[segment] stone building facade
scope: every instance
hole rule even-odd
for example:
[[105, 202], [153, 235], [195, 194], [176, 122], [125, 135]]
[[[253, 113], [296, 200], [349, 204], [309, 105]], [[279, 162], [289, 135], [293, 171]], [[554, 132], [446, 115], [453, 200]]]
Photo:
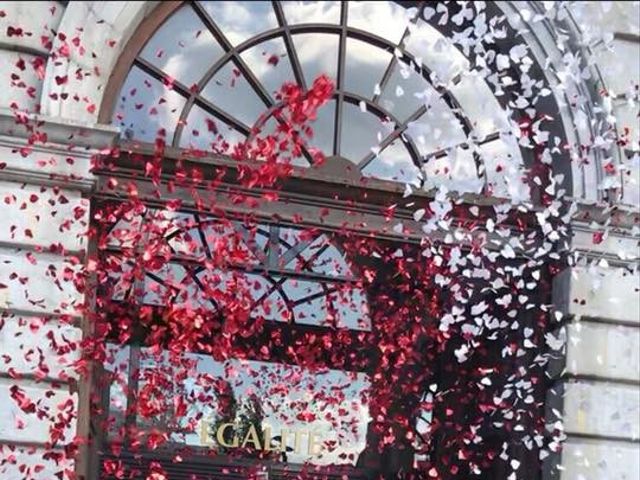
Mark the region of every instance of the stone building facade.
[[[90, 172], [92, 156], [117, 143], [124, 132], [100, 120], [100, 109], [114, 70], [130, 39], [161, 2], [85, 1], [81, 2], [5, 2], [0, 5], [0, 161], [0, 286], [0, 326], [0, 446], [0, 478], [17, 480], [26, 475], [17, 466], [45, 464], [32, 478], [48, 479], [59, 467], [41, 458], [50, 436], [49, 423], [32, 416], [24, 417], [11, 398], [11, 386], [17, 384], [32, 398], [54, 406], [68, 401], [79, 433], [87, 430], [87, 391], [78, 387], [69, 368], [75, 353], [56, 353], [56, 339], [81, 340], [83, 319], [75, 306], [83, 301], [69, 283], [56, 282], [59, 273], [77, 268], [89, 255], [84, 229], [88, 226], [96, 179]], [[496, 2], [514, 24], [519, 25], [535, 59], [548, 67], [550, 85], [559, 85], [558, 76], [576, 76], [568, 89], [556, 88], [553, 93], [562, 110], [562, 122], [571, 143], [582, 146], [587, 162], [572, 161], [572, 195], [566, 197], [567, 207], [572, 209], [570, 267], [555, 277], [553, 293], [556, 306], [565, 315], [557, 337], [566, 337], [566, 355], [553, 366], [555, 381], [547, 402], [550, 420], [561, 411], [566, 439], [561, 454], [549, 456], [544, 478], [579, 479], [634, 479], [640, 471], [640, 276], [637, 263], [640, 231], [638, 203], [639, 135], [637, 90], [640, 77], [640, 35], [638, 3], [626, 2], [566, 4], [567, 18], [544, 18], [546, 2]], [[615, 116], [620, 124], [631, 129], [627, 146], [599, 145], [598, 126], [608, 114]], [[621, 188], [602, 187], [604, 166], [611, 159], [617, 165], [630, 165]], [[26, 123], [38, 121], [38, 132], [47, 136], [46, 144], [33, 140], [33, 132], [19, 124], [15, 106], [25, 113]], [[85, 49], [72, 48], [67, 58], [52, 58], [52, 54], [78, 35]], [[40, 355], [56, 357], [56, 363], [43, 377], [36, 373]], [[42, 68], [26, 68], [18, 81], [10, 75], [19, 59]], [[69, 461], [68, 468], [86, 472], [85, 458], [79, 465]], [[56, 199], [47, 206], [32, 199], [41, 197]], [[23, 34], [7, 34], [10, 27], [23, 29]], [[59, 101], [65, 93], [76, 100]]]

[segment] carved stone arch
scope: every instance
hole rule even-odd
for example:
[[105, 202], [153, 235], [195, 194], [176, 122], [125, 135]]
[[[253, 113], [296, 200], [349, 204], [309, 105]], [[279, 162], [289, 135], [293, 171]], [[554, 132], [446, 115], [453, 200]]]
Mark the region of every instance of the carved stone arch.
[[[182, 2], [154, 2], [148, 1], [130, 2], [69, 2], [63, 12], [58, 31], [68, 34], [84, 27], [82, 41], [87, 53], [81, 57], [75, 49], [71, 51], [69, 62], [48, 62], [40, 97], [41, 111], [44, 115], [93, 124], [105, 122], [103, 109], [105, 98], [109, 98], [109, 81], [114, 74], [119, 61], [129, 40], [143, 30], [151, 12], [160, 9], [170, 12]], [[506, 14], [512, 25], [515, 17], [527, 30], [521, 34], [539, 64], [561, 69], [563, 52], [559, 49], [552, 33], [553, 27], [548, 19], [533, 22], [524, 20], [521, 14], [522, 2], [497, 2], [497, 6]], [[601, 154], [595, 153], [592, 164], [584, 167], [577, 166], [575, 160], [561, 160], [567, 165], [554, 165], [554, 170], [565, 175], [565, 187], [571, 187], [570, 196], [596, 201], [599, 195], [590, 188], [602, 175], [600, 170]], [[563, 93], [559, 98], [559, 122], [564, 128], [567, 143], [577, 145], [587, 143], [592, 130], [576, 130], [575, 120], [567, 93]], [[594, 99], [588, 109], [591, 113], [596, 102], [597, 87], [607, 87], [598, 70], [598, 64], [590, 61], [588, 49], [579, 47], [577, 41], [573, 40], [570, 45], [574, 51], [581, 51], [585, 64], [592, 72], [591, 79], [582, 80], [576, 87], [577, 91]], [[73, 92], [82, 98], [86, 97], [89, 102], [53, 100], [51, 94]], [[88, 71], [99, 68], [99, 75], [89, 75], [77, 81], [74, 74], [78, 68]], [[565, 24], [570, 34], [575, 38], [577, 27], [570, 15]], [[55, 76], [69, 76], [68, 84], [59, 87], [55, 81]], [[527, 2], [526, 7], [532, 12], [539, 12], [540, 6], [535, 2]], [[58, 37], [54, 41], [54, 49], [59, 48], [63, 42]], [[92, 113], [87, 108], [90, 103], [97, 106]], [[113, 46], [105, 45], [104, 37], [113, 42]], [[551, 69], [545, 67], [544, 73], [551, 76]], [[571, 185], [567, 184], [569, 175], [573, 176]], [[98, 58], [91, 58], [91, 52], [96, 52]], [[613, 155], [617, 157], [621, 154], [614, 150]]]
[[[110, 80], [105, 88], [107, 90], [98, 96], [101, 101], [97, 119], [101, 123], [109, 122], [118, 94], [128, 70], [137, 53], [132, 50], [140, 50], [141, 46], [151, 35], [183, 2], [167, 2], [159, 5], [155, 8], [149, 6], [148, 11], [142, 12], [138, 11], [138, 20], [129, 22], [131, 25], [137, 21], [140, 26], [131, 34], [121, 35], [121, 42], [128, 41], [130, 48], [125, 48], [121, 57], [110, 62]], [[561, 107], [557, 105], [554, 97], [550, 96], [540, 102], [542, 106], [541, 110], [552, 119], [547, 125], [561, 141], [564, 146], [570, 139], [564, 133], [569, 122]], [[338, 177], [342, 176], [352, 181], [357, 180], [358, 175], [354, 175], [355, 170], [351, 164], [338, 156], [332, 156], [329, 151], [329, 157], [334, 168], [330, 168], [326, 165], [317, 172], [327, 171], [328, 176]], [[565, 178], [564, 188], [572, 192], [571, 177], [573, 176], [568, 155], [563, 152], [557, 155], [556, 164], [552, 166], [554, 171], [564, 174]], [[391, 143], [394, 137], [402, 139], [408, 149], [408, 154], [416, 164], [418, 155], [411, 139], [407, 139], [400, 129], [398, 134], [394, 131], [382, 144], [382, 150]], [[487, 12], [491, 15], [500, 15], [504, 12], [517, 11], [516, 2], [499, 2], [488, 5]], [[378, 48], [392, 49], [392, 45], [385, 43], [384, 39], [371, 35], [367, 36], [367, 32], [355, 29], [347, 35], [353, 35], [356, 39], [360, 35], [367, 37], [361, 39], [367, 42], [377, 43]], [[536, 154], [525, 153], [521, 148], [519, 154], [523, 154], [524, 164], [527, 170], [540, 162]], [[509, 30], [510, 37], [498, 47], [500, 48], [517, 43], [518, 39], [515, 30]], [[541, 55], [535, 55], [538, 62], [536, 73], [541, 75], [544, 70], [541, 62], [545, 59], [546, 52], [543, 50]], [[406, 7], [417, 7], [420, 13], [422, 6], [422, 2], [397, 2]], [[543, 166], [538, 165], [542, 182], [546, 182], [548, 176]], [[446, 37], [452, 33], [445, 27], [437, 26], [436, 30]], [[370, 154], [359, 163], [360, 168], [364, 168], [371, 160], [373, 154]], [[508, 100], [500, 96], [496, 98], [502, 107], [508, 106]], [[297, 29], [294, 31], [314, 31], [318, 26], [309, 24], [311, 28]], [[539, 200], [540, 192], [533, 192], [531, 200], [535, 203]], [[384, 109], [380, 109], [380, 113], [376, 113], [377, 116], [388, 116]], [[192, 98], [188, 100], [187, 106], [182, 112], [189, 111]], [[432, 152], [436, 155], [447, 154], [443, 151]], [[431, 158], [431, 154], [427, 153], [423, 158], [427, 159]], [[348, 101], [357, 105], [357, 98]], [[485, 140], [481, 141], [479, 145], [491, 139], [491, 135]], [[255, 39], [262, 38], [265, 34], [258, 34]], [[274, 36], [273, 32], [267, 32], [267, 37]], [[340, 98], [349, 96], [340, 92]], [[466, 118], [466, 113], [462, 112], [462, 120]], [[443, 95], [450, 95], [444, 88]], [[161, 75], [161, 71], [156, 71], [154, 75]], [[480, 160], [476, 157], [476, 164], [479, 165]], [[177, 129], [181, 131], [181, 122]], [[463, 110], [458, 107], [452, 110]], [[408, 60], [413, 61], [410, 54]], [[455, 97], [452, 102], [455, 107]], [[385, 71], [385, 78], [389, 76]], [[151, 12], [154, 15], [146, 15]], [[328, 31], [333, 31], [330, 27]]]
[[[595, 108], [599, 102], [597, 90], [604, 86], [604, 81], [595, 62], [590, 61], [590, 51], [582, 46], [578, 36], [578, 27], [567, 7], [567, 19], [561, 23], [568, 35], [567, 42], [569, 49], [559, 49], [557, 35], [557, 25], [548, 18], [531, 20], [534, 15], [544, 15], [544, 7], [538, 2], [522, 2], [503, 1], [496, 2], [514, 28], [518, 29], [542, 71], [552, 92], [551, 96], [544, 98], [542, 109], [548, 108], [549, 100], [553, 95], [559, 117], [552, 121], [556, 129], [562, 129], [565, 143], [572, 148], [590, 144], [595, 135], [593, 125], [589, 124], [584, 128], [579, 128], [576, 124], [576, 105], [572, 106], [572, 95], [579, 94], [590, 100], [584, 107], [589, 117], [596, 115]], [[603, 195], [595, 189], [602, 178], [602, 154], [598, 151], [586, 153], [592, 160], [590, 164], [580, 166], [578, 159], [570, 151], [560, 155], [553, 167], [554, 174], [564, 174], [564, 185], [568, 196], [588, 201], [601, 200]], [[576, 53], [582, 57], [582, 65], [590, 74], [590, 78], [580, 78], [569, 84], [571, 90], [555, 88], [558, 83], [556, 74], [566, 69], [563, 58], [567, 52]], [[525, 9], [532, 14], [527, 18], [522, 14]], [[552, 135], [557, 132], [551, 131]]]
[[[110, 102], [109, 97], [118, 94], [111, 92], [111, 77], [117, 74], [117, 67], [122, 57], [128, 55], [124, 48], [132, 38], [154, 29], [153, 22], [149, 22], [150, 14], [158, 9], [167, 12], [157, 18], [166, 17], [183, 2], [178, 1], [164, 2], [143, 1], [139, 2], [71, 2], [67, 3], [57, 30], [68, 35], [82, 30], [82, 43], [86, 51], [83, 56], [73, 48], [67, 61], [48, 61], [40, 97], [41, 113], [49, 117], [65, 119], [87, 124], [108, 123], [105, 114], [105, 102]], [[513, 27], [515, 19], [528, 30], [521, 33], [539, 64], [562, 69], [562, 52], [558, 47], [552, 33], [553, 27], [548, 19], [541, 21], [527, 21], [521, 16], [522, 2], [496, 2], [497, 7], [505, 13]], [[578, 167], [575, 159], [561, 159], [560, 164], [554, 165], [554, 171], [565, 174], [565, 185], [571, 196], [593, 201], [599, 199], [598, 193], [589, 188], [602, 176], [600, 169], [601, 156], [596, 153], [590, 166]], [[556, 123], [563, 127], [567, 143], [577, 145], [587, 142], [592, 130], [577, 130], [568, 94], [564, 93], [558, 99], [560, 117]], [[581, 48], [585, 63], [593, 73], [591, 79], [583, 80], [576, 86], [577, 91], [595, 99], [597, 88], [605, 86], [597, 64], [589, 61], [587, 49]], [[78, 94], [80, 101], [53, 99], [54, 94], [66, 93]], [[577, 26], [570, 16], [565, 23], [571, 35], [575, 38]], [[539, 12], [541, 6], [536, 2], [527, 2], [526, 7], [532, 12]], [[57, 85], [54, 77], [68, 75], [68, 84]], [[78, 69], [90, 74], [78, 80], [75, 75]], [[64, 42], [56, 36], [53, 48], [58, 49]], [[573, 50], [580, 51], [579, 42], [573, 40], [570, 44]], [[551, 76], [551, 69], [544, 68], [544, 73]], [[589, 112], [593, 112], [594, 101], [588, 107]], [[614, 150], [613, 155], [617, 157], [621, 154]], [[93, 51], [97, 57], [92, 58]]]
[[[84, 54], [75, 48], [71, 48], [68, 60], [48, 60], [41, 96], [41, 110], [44, 115], [72, 120], [79, 123], [92, 124], [100, 123], [98, 119], [99, 108], [113, 70], [131, 36], [135, 34], [146, 17], [153, 11], [173, 2], [136, 1], [114, 2], [90, 1], [92, 2], [68, 2], [58, 28], [58, 32], [63, 33], [68, 37], [77, 34], [81, 37]], [[58, 35], [53, 41], [53, 51], [58, 49], [65, 43]], [[56, 84], [55, 77], [68, 75], [68, 83], [61, 85]], [[69, 98], [65, 101], [52, 98], [52, 94], [69, 93]], [[81, 101], [75, 101], [71, 98], [77, 94]], [[75, 77], [78, 70], [83, 74], [79, 77]], [[93, 103], [95, 108], [86, 108]]]

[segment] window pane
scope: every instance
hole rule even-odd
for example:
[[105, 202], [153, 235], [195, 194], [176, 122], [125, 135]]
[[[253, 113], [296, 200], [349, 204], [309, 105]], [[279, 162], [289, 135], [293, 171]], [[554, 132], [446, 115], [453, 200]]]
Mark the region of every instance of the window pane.
[[340, 21], [340, 2], [332, 1], [285, 1], [281, 3], [288, 24], [293, 25], [305, 23], [321, 23], [338, 24]]
[[[296, 302], [300, 301], [303, 302], [311, 296], [321, 295], [325, 293], [322, 282], [297, 279], [289, 279], [283, 283], [283, 287], [288, 299]], [[320, 317], [319, 321], [324, 321], [324, 319]]]
[[141, 231], [143, 224], [143, 217], [140, 215], [130, 215], [120, 218], [111, 229], [108, 234], [108, 245], [120, 248], [133, 248], [140, 240], [142, 235]]
[[119, 301], [126, 301], [134, 283], [133, 265], [131, 263], [124, 261], [123, 257], [119, 255], [108, 255], [103, 261], [109, 266], [108, 270], [109, 274], [108, 284], [107, 286], [110, 290], [112, 300]]
[[185, 5], [173, 15], [158, 31], [145, 46], [141, 54], [142, 57], [161, 69], [172, 77], [189, 86], [198, 82], [210, 66], [223, 55], [223, 50], [195, 13], [191, 7]]
[[[354, 276], [349, 265], [344, 256], [337, 247], [333, 245], [325, 235], [320, 235], [309, 243], [309, 235], [306, 235], [292, 245], [291, 250], [295, 249], [301, 243], [307, 243], [306, 247], [297, 253], [297, 255], [286, 263], [285, 268], [291, 270], [297, 271], [306, 270], [327, 275], [333, 277], [353, 278]], [[283, 247], [282, 252], [283, 257], [286, 258], [291, 249]], [[297, 232], [305, 232], [300, 230]]]
[[169, 89], [162, 83], [152, 78], [136, 67], [133, 67], [129, 74], [122, 90], [120, 99], [114, 115], [114, 122], [122, 127], [124, 139], [135, 139], [148, 142], [154, 142], [158, 135], [158, 130], [162, 129], [166, 131], [167, 142], [171, 141], [176, 126], [185, 103], [185, 99], [174, 91]]
[[206, 112], [198, 106], [194, 106], [190, 112], [180, 140], [180, 146], [184, 148], [195, 148], [222, 154], [224, 153], [228, 154], [232, 152], [234, 146], [245, 141], [247, 137], [224, 122], [214, 117]]
[[105, 383], [105, 389], [103, 403], [109, 407], [108, 437], [115, 440], [120, 440], [124, 438], [124, 428], [127, 411], [127, 400], [129, 373], [129, 363], [130, 347], [107, 344], [105, 360], [103, 364], [107, 379]]
[[383, 136], [383, 125], [380, 119], [376, 116], [368, 112], [362, 112], [358, 106], [345, 102], [343, 108], [342, 114], [341, 155], [345, 158], [354, 163], [358, 163], [374, 148], [378, 145]]
[[409, 21], [416, 11], [415, 9], [407, 9], [395, 2], [383, 1], [360, 1], [356, 2], [349, 2], [348, 19], [348, 25], [366, 31], [370, 32], [387, 40], [394, 44], [398, 44], [400, 41]]
[[400, 120], [403, 121], [408, 117], [418, 110], [422, 103], [416, 95], [424, 95], [425, 90], [433, 93], [432, 95], [436, 93], [432, 86], [423, 77], [407, 64], [398, 61], [393, 68], [392, 74], [380, 98], [380, 104]]
[[202, 96], [213, 103], [217, 107], [227, 112], [242, 122], [247, 126], [252, 126], [261, 114], [266, 111], [266, 107], [246, 79], [235, 66], [230, 61], [212, 78], [202, 92]]
[[[309, 163], [306, 158], [302, 154], [298, 156], [292, 156], [291, 151], [286, 151], [288, 152], [279, 154], [278, 159], [278, 163], [289, 163], [296, 166], [304, 167], [308, 167]], [[276, 135], [280, 122], [271, 115], [261, 127], [258, 136], [265, 139], [268, 135]], [[260, 156], [256, 160], [264, 160], [264, 156]]]
[[456, 85], [450, 89], [451, 92], [474, 127], [474, 133], [480, 140], [488, 135], [497, 131], [508, 131], [510, 127], [507, 115], [502, 109], [486, 83], [483, 79], [476, 75], [468, 75], [462, 77], [461, 81]]
[[157, 305], [161, 306], [173, 303], [173, 298], [181, 291], [185, 291], [190, 290], [182, 295], [185, 301], [192, 301], [197, 297], [192, 294], [196, 291], [195, 288], [189, 288], [192, 282], [187, 280], [187, 275], [183, 266], [173, 263], [169, 263], [164, 265], [158, 270], [149, 271], [145, 278], [142, 295], [135, 295], [143, 304]]
[[446, 38], [433, 27], [423, 20], [419, 20], [416, 24], [410, 24], [409, 27], [411, 33], [405, 44], [406, 50], [414, 56], [419, 63], [423, 63], [428, 69], [436, 74], [440, 82], [446, 84], [450, 82], [453, 78], [469, 68], [469, 62], [459, 50], [454, 46], [450, 40]]
[[[612, 46], [612, 50], [603, 46], [598, 46], [595, 50], [593, 61], [597, 63], [611, 94], [617, 94], [626, 93], [634, 90], [634, 75], [637, 80], [640, 69], [640, 43], [633, 41], [627, 41], [620, 39], [613, 39]], [[621, 59], [624, 59], [626, 73], [625, 75], [620, 63]], [[636, 13], [636, 26], [638, 21]]]
[[311, 264], [314, 272], [322, 273], [328, 275], [333, 276], [354, 277], [353, 273], [344, 256], [334, 245], [330, 244], [326, 237], [322, 236], [303, 253], [303, 256], [315, 256]]
[[280, 90], [281, 86], [286, 82], [295, 82], [295, 78], [293, 73], [284, 42], [282, 38], [277, 38], [262, 43], [243, 52], [241, 56], [258, 80], [270, 94]]
[[[140, 366], [136, 393], [146, 400], [136, 403], [137, 425], [143, 429], [153, 428], [167, 435], [170, 443], [176, 446], [208, 447], [204, 450], [221, 448], [216, 443], [217, 427], [226, 422], [234, 423], [237, 429], [248, 428], [247, 421], [262, 434], [264, 429], [270, 429], [272, 449], [277, 449], [284, 429], [290, 430], [283, 439], [289, 448], [287, 456], [289, 464], [354, 464], [365, 445], [367, 425], [370, 420], [368, 409], [370, 383], [366, 375], [332, 370], [316, 371], [302, 367], [265, 362], [230, 359], [224, 362], [216, 361], [210, 356], [188, 353], [171, 355], [166, 351], [141, 348], [138, 355]], [[112, 393], [109, 414], [119, 427], [123, 424], [125, 413], [121, 402], [126, 402], [128, 386], [129, 348], [110, 344]], [[186, 399], [199, 399], [189, 402], [184, 415], [176, 415], [176, 405]], [[316, 448], [309, 452], [309, 431], [314, 432]], [[260, 435], [262, 442], [268, 437]]]
[[233, 46], [237, 45], [260, 33], [277, 27], [277, 20], [270, 1], [255, 1], [247, 2], [225, 1], [214, 0], [201, 2], [207, 12]]
[[426, 156], [439, 150], [453, 146], [467, 141], [467, 137], [460, 122], [435, 90], [426, 90], [421, 99], [427, 109], [425, 113], [415, 121], [409, 123], [406, 132], [414, 141], [421, 155]]
[[348, 37], [346, 47], [345, 86], [346, 90], [360, 95], [366, 98], [372, 98], [376, 87], [382, 79], [384, 72], [388, 65], [392, 57], [390, 53], [362, 41]]
[[530, 190], [528, 185], [524, 183], [523, 179], [524, 173], [522, 169], [522, 162], [516, 141], [505, 138], [501, 139], [482, 145], [480, 149], [488, 181], [488, 186], [494, 196], [511, 198], [515, 201], [525, 201], [530, 199]]
[[293, 35], [292, 39], [297, 52], [299, 61], [305, 77], [306, 82], [310, 86], [315, 78], [322, 74], [327, 75], [335, 81], [337, 73], [338, 54], [339, 36], [332, 34], [301, 34]]
[[453, 148], [446, 156], [439, 158], [432, 158], [427, 161], [424, 168], [426, 176], [425, 189], [429, 190], [438, 188], [442, 185], [446, 185], [449, 190], [461, 192], [469, 192], [480, 193], [483, 187], [483, 183], [482, 179], [478, 178], [476, 166], [471, 149]]
[[371, 330], [371, 323], [368, 310], [368, 306], [365, 293], [363, 289], [343, 286], [343, 288], [331, 293], [329, 296], [332, 306], [336, 309], [336, 326], [339, 328], [347, 328], [353, 330]]
[[640, 153], [635, 153], [629, 160], [625, 162], [625, 166], [622, 172], [623, 180], [623, 201], [625, 204], [632, 205], [636, 207], [640, 205]]
[[336, 102], [332, 101], [319, 108], [316, 120], [311, 123], [311, 127], [313, 132], [313, 138], [308, 141], [309, 145], [318, 149], [324, 153], [327, 157], [333, 155], [333, 143], [335, 119], [335, 114]]
[[619, 169], [622, 175], [623, 193], [622, 200], [624, 204], [637, 206], [640, 205], [640, 113], [638, 103], [630, 100], [616, 106], [614, 110], [616, 116], [617, 122], [616, 128], [620, 134], [628, 133], [627, 137], [630, 141], [623, 148], [622, 156], [626, 157]]
[[420, 182], [421, 175], [418, 167], [414, 164], [408, 151], [401, 140], [395, 140], [387, 147], [370, 163], [362, 170], [363, 175], [374, 178], [418, 185]]

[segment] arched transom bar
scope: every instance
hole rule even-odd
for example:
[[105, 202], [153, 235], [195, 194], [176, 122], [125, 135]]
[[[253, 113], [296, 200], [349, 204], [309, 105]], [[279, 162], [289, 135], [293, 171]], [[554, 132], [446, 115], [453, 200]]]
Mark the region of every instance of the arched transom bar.
[[[151, 143], [161, 129], [174, 147], [220, 152], [226, 146], [245, 140], [256, 127], [268, 132], [284, 120], [271, 115], [278, 107], [274, 94], [284, 82], [295, 82], [305, 88], [321, 73], [331, 77], [336, 87], [334, 98], [319, 112], [308, 148], [319, 148], [329, 160], [362, 176], [407, 183], [428, 189], [444, 185], [450, 189], [527, 200], [530, 188], [523, 179], [524, 161], [519, 142], [519, 129], [501, 99], [495, 95], [495, 86], [476, 70], [453, 38], [457, 32], [444, 30], [436, 13], [425, 13], [425, 2], [233, 2], [203, 1], [186, 3], [176, 9], [139, 49], [122, 87], [112, 120], [122, 127], [125, 139]], [[309, 166], [309, 153], [295, 161], [301, 166]]]

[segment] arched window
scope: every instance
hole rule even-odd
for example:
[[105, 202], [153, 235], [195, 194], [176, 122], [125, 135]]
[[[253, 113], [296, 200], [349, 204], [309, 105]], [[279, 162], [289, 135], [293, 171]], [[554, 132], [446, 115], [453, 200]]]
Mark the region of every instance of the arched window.
[[[498, 69], [493, 75], [471, 63], [477, 59], [457, 36], [464, 34], [466, 8], [461, 9], [452, 23], [461, 27], [458, 31], [437, 21], [444, 13], [418, 2], [405, 5], [393, 2], [191, 2], [171, 11], [161, 26], [145, 43], [130, 46], [138, 51], [116, 99], [107, 102], [105, 113], [112, 109], [112, 122], [122, 127], [125, 138], [152, 143], [160, 129], [174, 147], [220, 152], [223, 144], [244, 141], [257, 126], [265, 131], [276, 129], [279, 121], [271, 115], [278, 104], [273, 93], [285, 82], [295, 82], [305, 88], [321, 72], [330, 76], [337, 86], [333, 100], [320, 110], [308, 148], [319, 148], [328, 159], [326, 171], [336, 177], [374, 178], [416, 185], [430, 190], [444, 185], [450, 190], [488, 194], [523, 201], [531, 198], [530, 183], [525, 180], [525, 169], [531, 166], [533, 154], [522, 138], [521, 128], [510, 105], [511, 65], [526, 56], [526, 50], [516, 48], [496, 60]], [[496, 43], [505, 38], [504, 31], [486, 34]], [[309, 166], [308, 155], [295, 161], [301, 167]]]
[[[316, 229], [302, 229], [273, 224], [244, 225], [239, 221], [230, 221], [194, 214], [171, 213], [151, 210], [139, 215], [126, 215], [114, 224], [108, 236], [105, 263], [120, 266], [110, 271], [114, 279], [112, 298], [117, 301], [150, 305], [187, 304], [215, 312], [223, 301], [225, 290], [245, 290], [252, 301], [249, 309], [256, 318], [300, 324], [364, 330], [370, 329], [365, 293], [358, 287], [353, 268], [329, 236]], [[135, 245], [162, 242], [164, 246], [156, 249], [167, 253], [169, 261], [159, 261], [156, 267], [150, 261], [144, 271], [144, 281], [132, 271], [140, 255]], [[145, 223], [156, 223], [161, 233], [152, 234], [153, 227], [142, 228]], [[214, 267], [220, 262], [217, 251], [224, 255], [224, 266]]]
[[[531, 141], [544, 120], [561, 140], [559, 120], [541, 115], [558, 107], [544, 92], [539, 95], [539, 119], [526, 110], [527, 101], [513, 85], [539, 91], [544, 84], [540, 66], [532, 61], [495, 4], [456, 4], [446, 9], [424, 2], [235, 2], [199, 1], [159, 5], [130, 41], [108, 87], [100, 116], [123, 129], [123, 154], [117, 167], [104, 171], [111, 177], [135, 178], [134, 160], [146, 156], [159, 136], [171, 147], [163, 152], [173, 161], [197, 156], [199, 166], [231, 165], [227, 158], [233, 145], [275, 130], [280, 126], [278, 89], [285, 82], [297, 83], [304, 91], [319, 74], [329, 75], [336, 87], [332, 99], [319, 110], [312, 137], [294, 163], [292, 182], [278, 190], [278, 201], [242, 210], [234, 207], [234, 181], [211, 189], [219, 193], [218, 216], [195, 203], [172, 209], [157, 205], [180, 196], [175, 185], [145, 197], [148, 204], [132, 213], [106, 209], [108, 232], [100, 241], [100, 254], [111, 274], [101, 287], [106, 293], [105, 311], [123, 326], [110, 332], [114, 344], [106, 362], [110, 386], [104, 401], [113, 414], [107, 443], [134, 446], [129, 427], [142, 428], [145, 441], [158, 429], [171, 446], [200, 448], [201, 457], [209, 457], [208, 443], [213, 434], [219, 449], [235, 442], [219, 428], [242, 417], [291, 429], [291, 417], [321, 430], [328, 449], [320, 456], [309, 453], [310, 437], [275, 441], [274, 448], [284, 450], [270, 472], [277, 478], [288, 478], [278, 467], [285, 459], [300, 472], [302, 462], [349, 465], [346, 470], [322, 470], [322, 476], [395, 474], [451, 454], [448, 433], [435, 440], [429, 437], [433, 415], [451, 415], [462, 424], [474, 402], [457, 405], [456, 414], [431, 410], [438, 382], [427, 385], [422, 375], [429, 339], [404, 324], [391, 334], [375, 323], [375, 306], [394, 309], [414, 302], [406, 293], [400, 259], [410, 241], [416, 259], [432, 255], [417, 242], [427, 230], [438, 241], [436, 229], [420, 224], [413, 200], [406, 206], [401, 192], [415, 193], [420, 206], [436, 211], [448, 191], [486, 196], [490, 205], [505, 197], [515, 202], [538, 202], [549, 178], [549, 153]], [[341, 234], [352, 229], [386, 241], [392, 254], [373, 262], [383, 272], [374, 285], [389, 283], [391, 292], [374, 299], [362, 286], [359, 259], [347, 256], [341, 249]], [[179, 361], [162, 348], [163, 340], [182, 331], [167, 329], [167, 316], [185, 315], [184, 329], [199, 325], [216, 333], [190, 346]], [[224, 302], [242, 299], [241, 329], [232, 327]], [[395, 341], [421, 352], [411, 359], [385, 357]], [[494, 449], [511, 440], [507, 434], [492, 431], [491, 420], [480, 415]], [[377, 443], [385, 441], [384, 417], [392, 418], [395, 442], [381, 454]], [[474, 378], [482, 369], [481, 362], [463, 368], [464, 385], [478, 385]], [[370, 398], [384, 390], [387, 404], [369, 416]], [[445, 365], [441, 386], [454, 391], [460, 385], [451, 379], [452, 365]], [[472, 47], [469, 35], [480, 35], [488, 46], [483, 53]], [[481, 267], [463, 271], [473, 282], [486, 274]], [[171, 423], [173, 409], [188, 409], [179, 424]], [[422, 328], [429, 321], [426, 307], [413, 321]], [[321, 166], [311, 164], [316, 148], [327, 158]], [[477, 204], [470, 210], [479, 220], [490, 217]], [[202, 460], [206, 473], [226, 463]], [[523, 329], [536, 324], [527, 313], [518, 323]], [[135, 402], [143, 389], [151, 401], [141, 407]], [[260, 398], [262, 402], [239, 406], [240, 397]], [[303, 357], [289, 345], [311, 344]], [[409, 393], [395, 386], [395, 382], [415, 383]], [[156, 348], [144, 344], [145, 335], [156, 338]], [[232, 347], [233, 356], [216, 346], [218, 342]], [[539, 470], [536, 457], [523, 470]], [[466, 354], [448, 345], [452, 358]], [[503, 204], [495, 208], [501, 215], [510, 209]], [[435, 203], [429, 190], [440, 189]], [[503, 478], [493, 469], [487, 478]], [[382, 374], [371, 365], [388, 367]], [[155, 254], [144, 256], [151, 243]], [[118, 196], [107, 188], [109, 201]], [[394, 214], [408, 225], [394, 223]], [[482, 302], [494, 294], [483, 291]]]

